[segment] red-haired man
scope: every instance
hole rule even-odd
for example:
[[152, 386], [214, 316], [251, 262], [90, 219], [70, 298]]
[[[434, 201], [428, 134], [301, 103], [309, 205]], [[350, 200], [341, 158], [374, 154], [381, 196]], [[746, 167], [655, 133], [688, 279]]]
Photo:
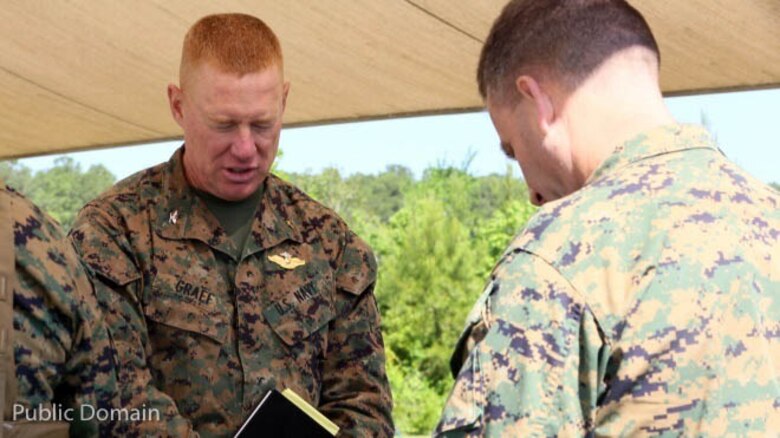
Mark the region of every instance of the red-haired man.
[[372, 252], [335, 213], [269, 173], [277, 151], [289, 84], [284, 79], [282, 51], [275, 35], [260, 19], [240, 13], [206, 16], [191, 27], [184, 41], [179, 84], [167, 87], [171, 113], [184, 132], [184, 144], [169, 161], [125, 179], [82, 209], [70, 235], [92, 273], [119, 353], [119, 375], [124, 403], [153, 405], [167, 413], [167, 431], [151, 430], [155, 424], [129, 424], [129, 430], [184, 436], [189, 430], [210, 436], [232, 435], [269, 389], [291, 388], [340, 426], [344, 436], [389, 436], [393, 433], [390, 392], [384, 366], [385, 359], [378, 311], [373, 293], [377, 267]]

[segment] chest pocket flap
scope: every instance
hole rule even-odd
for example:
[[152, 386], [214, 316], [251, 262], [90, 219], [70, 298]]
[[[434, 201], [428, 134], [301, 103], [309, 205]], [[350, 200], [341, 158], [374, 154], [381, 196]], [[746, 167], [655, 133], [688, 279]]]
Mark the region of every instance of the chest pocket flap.
[[325, 325], [333, 318], [334, 312], [331, 300], [332, 288], [332, 280], [329, 276], [305, 284], [292, 292], [287, 294], [266, 308], [263, 312], [264, 317], [274, 331], [287, 345], [291, 346], [305, 339]]
[[165, 294], [156, 294], [151, 297], [150, 302], [146, 305], [144, 311], [146, 318], [160, 324], [206, 336], [220, 343], [224, 343], [227, 335], [227, 326], [223, 314], [218, 310], [219, 306], [215, 306], [212, 310], [181, 300], [178, 296]]

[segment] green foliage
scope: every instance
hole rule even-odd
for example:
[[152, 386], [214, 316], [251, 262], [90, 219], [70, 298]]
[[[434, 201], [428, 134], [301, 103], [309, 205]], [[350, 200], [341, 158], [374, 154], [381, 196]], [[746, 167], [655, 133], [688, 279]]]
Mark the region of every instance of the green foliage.
[[347, 181], [341, 177], [340, 172], [334, 168], [326, 168], [319, 175], [303, 174], [290, 174], [289, 180], [300, 187], [306, 187], [306, 193], [343, 215], [347, 214], [351, 217], [353, 206], [357, 197], [357, 187], [347, 183]]
[[488, 220], [484, 221], [477, 231], [477, 240], [486, 245], [486, 256], [482, 261], [482, 265], [483, 270], [491, 270], [494, 265], [503, 253], [509, 243], [508, 238], [518, 233], [521, 225], [525, 223], [535, 213], [536, 209], [525, 197], [521, 200], [517, 199], [511, 199], [496, 209]]
[[32, 173], [30, 169], [20, 164], [14, 160], [9, 161], [0, 162], [0, 180], [5, 184], [12, 187], [16, 190], [22, 193], [26, 192], [32, 178]]
[[514, 175], [512, 166], [507, 166], [505, 173], [501, 175], [495, 174], [482, 177], [477, 179], [477, 185], [474, 192], [475, 198], [475, 208], [486, 213], [486, 215], [492, 215], [495, 211], [500, 209], [512, 202], [518, 202], [522, 203], [530, 208], [531, 204], [527, 202], [528, 196], [527, 188], [523, 182]]
[[393, 416], [398, 430], [406, 434], [431, 432], [432, 426], [436, 424], [441, 413], [443, 397], [440, 390], [432, 387], [431, 382], [413, 367], [408, 367], [400, 364], [390, 348], [387, 348], [387, 373], [393, 391], [394, 405]]
[[69, 157], [61, 157], [56, 160], [54, 165], [51, 169], [33, 174], [29, 169], [14, 162], [0, 163], [0, 176], [6, 183], [25, 195], [32, 201], [58, 221], [65, 230], [69, 229], [80, 208], [113, 184], [115, 178], [103, 165], [91, 166], [87, 171], [82, 171], [79, 164]]
[[389, 231], [391, 247], [386, 249], [387, 254], [381, 261], [376, 294], [382, 308], [386, 339], [403, 366], [414, 369], [429, 381], [434, 388], [446, 388], [449, 376], [449, 354], [463, 326], [463, 321], [484, 280], [480, 275], [478, 262], [483, 256], [483, 245], [474, 246], [468, 230], [454, 215], [448, 213], [442, 201], [432, 196], [415, 198], [391, 218]]
[[771, 186], [776, 190], [780, 191], [780, 183], [776, 182], [772, 182], [774, 183], [770, 183], [770, 187]]
[[463, 170], [449, 167], [450, 168], [430, 168], [425, 171], [421, 181], [412, 193], [413, 196], [433, 196], [440, 200], [450, 214], [457, 216], [459, 221], [467, 227], [471, 228], [475, 226], [479, 219], [490, 213], [478, 209], [478, 205], [476, 201], [477, 179]]
[[412, 172], [404, 166], [389, 165], [384, 172], [377, 175], [356, 174], [344, 179], [338, 170], [333, 168], [326, 168], [319, 175], [293, 173], [280, 175], [292, 183], [304, 189], [309, 195], [335, 210], [350, 224], [362, 220], [375, 220], [386, 224], [391, 216], [402, 207], [405, 194], [414, 184]]
[[377, 175], [369, 175], [357, 174], [349, 177], [347, 183], [359, 188], [357, 192], [357, 200], [359, 208], [382, 222], [387, 222], [393, 214], [403, 207], [404, 196], [414, 184], [412, 172], [407, 168], [399, 165], [389, 165], [384, 172]]

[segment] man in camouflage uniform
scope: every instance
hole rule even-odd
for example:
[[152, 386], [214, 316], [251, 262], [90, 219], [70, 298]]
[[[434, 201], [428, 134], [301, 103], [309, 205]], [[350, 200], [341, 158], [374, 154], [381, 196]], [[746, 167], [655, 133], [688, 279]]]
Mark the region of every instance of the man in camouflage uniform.
[[[3, 416], [0, 435], [17, 436], [67, 436], [68, 428], [72, 436], [97, 436], [99, 431], [107, 434], [112, 423], [99, 421], [93, 416], [95, 410], [111, 408], [116, 389], [114, 355], [93, 290], [72, 247], [56, 224], [31, 203], [8, 187], [0, 185], [0, 310], [0, 400], [0, 412]], [[84, 411], [86, 418], [81, 418], [83, 404], [91, 408]], [[72, 419], [69, 429], [65, 420]]]
[[659, 50], [643, 17], [622, 0], [549, 1], [516, 0], [506, 6], [485, 42], [478, 69], [479, 86], [505, 151], [520, 162], [533, 202], [542, 207], [513, 241], [496, 266], [487, 288], [471, 313], [453, 359], [456, 381], [436, 431], [440, 436], [623, 436], [646, 435], [681, 436], [764, 436], [780, 426], [780, 196], [726, 159], [703, 128], [675, 124], [664, 104], [658, 85]]
[[119, 375], [124, 403], [159, 407], [168, 420], [167, 431], [138, 430], [155, 434], [215, 436], [231, 436], [270, 388], [291, 388], [342, 428], [342, 436], [392, 436], [391, 403], [378, 311], [373, 293], [377, 267], [371, 249], [333, 212], [269, 173], [277, 149], [289, 83], [284, 82], [281, 49], [273, 32], [258, 18], [238, 14], [206, 16], [191, 28], [184, 40], [179, 87], [170, 84], [168, 92], [172, 115], [184, 130], [184, 144], [168, 162], [130, 176], [83, 208], [70, 235], [91, 272], [119, 354]]

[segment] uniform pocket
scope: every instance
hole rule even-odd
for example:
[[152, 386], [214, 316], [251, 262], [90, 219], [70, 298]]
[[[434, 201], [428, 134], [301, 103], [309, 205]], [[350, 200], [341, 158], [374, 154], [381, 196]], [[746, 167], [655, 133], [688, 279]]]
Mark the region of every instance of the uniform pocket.
[[185, 331], [205, 336], [221, 344], [225, 342], [227, 334], [227, 326], [224, 316], [217, 310], [209, 310], [195, 304], [183, 301], [178, 296], [164, 295], [154, 295], [144, 309], [144, 313], [148, 321]]
[[212, 275], [198, 262], [193, 260], [186, 266], [176, 265], [160, 267], [145, 301], [144, 312], [147, 320], [165, 326], [205, 336], [221, 344], [225, 342], [228, 332], [226, 311], [223, 307], [219, 294], [226, 286], [220, 282], [218, 276]]
[[266, 308], [263, 312], [264, 317], [273, 330], [287, 346], [292, 346], [300, 342], [319, 330], [334, 318], [334, 311], [331, 299], [333, 284], [330, 275], [311, 281], [286, 294]]
[[328, 323], [334, 318], [335, 313], [331, 299], [333, 283], [329, 275], [308, 282], [287, 292], [263, 310], [265, 321], [276, 336], [275, 347], [271, 355], [276, 358], [274, 374], [280, 384], [293, 390], [315, 406], [319, 403], [322, 380], [322, 366], [328, 346]]
[[193, 414], [201, 403], [207, 403], [213, 396], [213, 387], [216, 377], [213, 373], [220, 368], [220, 360], [229, 332], [223, 315], [215, 311], [209, 311], [200, 306], [182, 300], [177, 296], [154, 294], [144, 310], [148, 330], [147, 363], [155, 386], [173, 398], [184, 415]]

